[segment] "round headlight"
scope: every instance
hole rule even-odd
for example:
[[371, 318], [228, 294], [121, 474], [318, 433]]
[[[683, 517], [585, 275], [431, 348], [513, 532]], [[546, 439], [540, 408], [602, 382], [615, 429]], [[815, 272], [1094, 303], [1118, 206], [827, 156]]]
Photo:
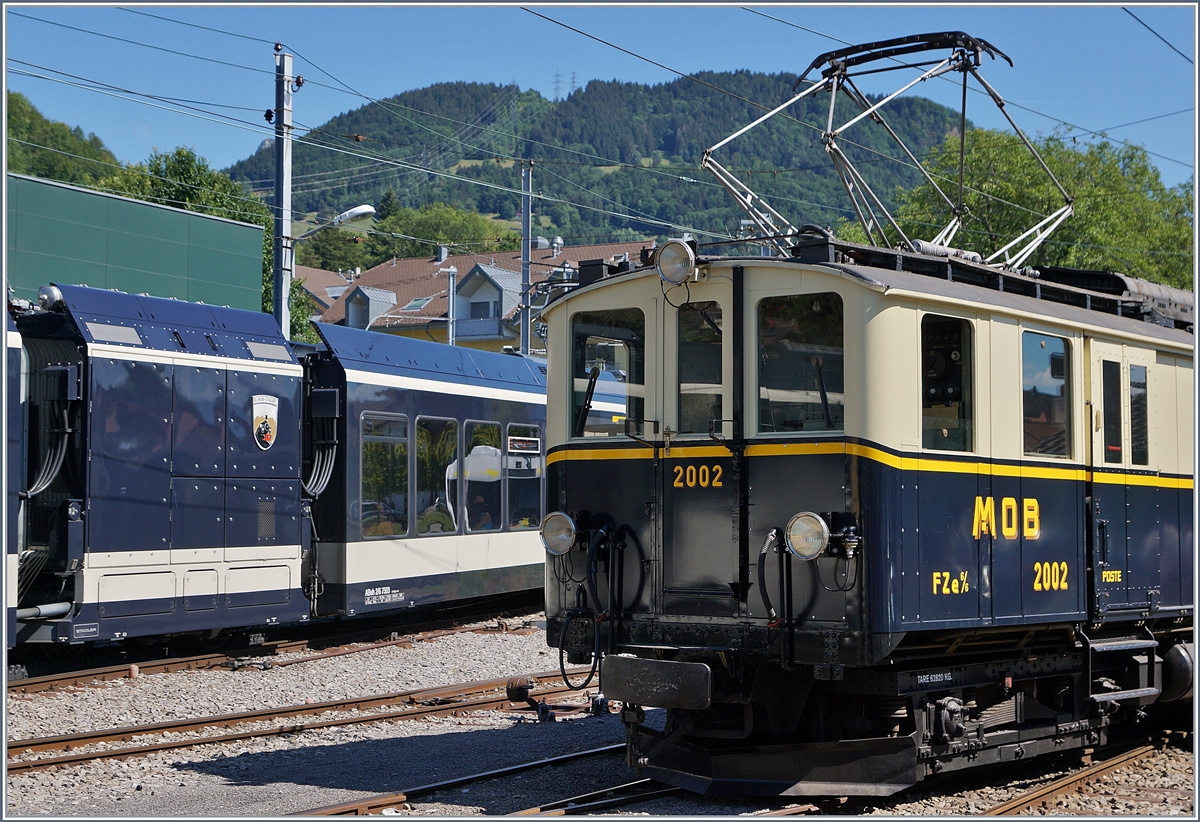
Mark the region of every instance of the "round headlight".
[[576, 526], [570, 517], [561, 512], [551, 512], [543, 518], [540, 528], [540, 536], [546, 551], [552, 555], [559, 556], [568, 552], [574, 545], [576, 534]]
[[676, 286], [695, 274], [696, 262], [695, 254], [689, 244], [679, 239], [668, 239], [657, 251], [655, 257], [655, 267], [661, 279]]
[[803, 560], [814, 560], [824, 552], [829, 540], [829, 531], [825, 522], [816, 514], [809, 512], [802, 512], [793, 516], [786, 527], [785, 536], [787, 548], [792, 555]]

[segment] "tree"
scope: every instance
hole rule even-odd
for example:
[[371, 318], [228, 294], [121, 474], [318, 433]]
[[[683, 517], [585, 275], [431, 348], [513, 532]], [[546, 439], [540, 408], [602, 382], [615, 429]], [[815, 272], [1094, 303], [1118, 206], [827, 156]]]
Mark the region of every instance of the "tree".
[[367, 247], [363, 236], [346, 229], [328, 227], [321, 229], [297, 245], [297, 260], [299, 264], [332, 271], [353, 271], [357, 266], [365, 269], [371, 267], [368, 257]]
[[[1039, 152], [1073, 200], [1074, 212], [1025, 263], [1032, 266], [1063, 266], [1114, 271], [1186, 289], [1193, 289], [1193, 182], [1167, 188], [1143, 148], [1104, 141], [1080, 146], [1065, 132], [1057, 132], [1037, 145]], [[972, 130], [967, 132], [964, 201], [968, 215], [953, 244], [988, 256], [1063, 204], [1062, 196], [1016, 135], [987, 130]], [[950, 220], [949, 209], [928, 183], [898, 194], [897, 218], [908, 237], [930, 237]], [[950, 136], [925, 164], [951, 198], [956, 198], [960, 139]], [[838, 235], [850, 239], [853, 231], [839, 230]]]
[[389, 187], [382, 197], [376, 208], [376, 220], [381, 221], [386, 219], [396, 213], [400, 208], [399, 203], [393, 188]]
[[[96, 187], [146, 201], [262, 226], [264, 230], [262, 267], [263, 311], [270, 313], [272, 306], [273, 282], [273, 217], [268, 207], [248, 192], [244, 185], [213, 169], [190, 148], [180, 146], [170, 153], [154, 151], [146, 162], [128, 165], [97, 181]], [[315, 309], [310, 297], [296, 282], [291, 289], [289, 301], [291, 316], [290, 339], [318, 343], [318, 338], [308, 319]]]
[[118, 165], [117, 159], [94, 133], [85, 135], [79, 126], [72, 128], [63, 123], [47, 120], [22, 93], [7, 91], [7, 127], [8, 171], [80, 185], [89, 185], [110, 172], [112, 167]]
[[499, 226], [477, 213], [464, 211], [442, 203], [433, 203], [416, 210], [404, 208], [377, 224], [367, 243], [367, 254], [370, 264], [376, 265], [392, 257], [415, 257], [432, 255], [434, 244], [444, 244], [456, 247], [459, 251], [492, 252], [518, 249], [520, 242], [518, 235]]

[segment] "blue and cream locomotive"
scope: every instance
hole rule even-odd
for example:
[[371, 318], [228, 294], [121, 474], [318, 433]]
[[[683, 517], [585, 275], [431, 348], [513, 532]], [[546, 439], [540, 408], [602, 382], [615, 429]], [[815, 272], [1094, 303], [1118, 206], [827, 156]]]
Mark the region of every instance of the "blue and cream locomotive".
[[[629, 765], [658, 780], [714, 794], [887, 795], [941, 771], [1105, 744], [1115, 723], [1136, 718], [1146, 704], [1191, 698], [1194, 655], [1194, 299], [1192, 294], [1109, 272], [998, 265], [946, 247], [907, 241], [899, 248], [844, 242], [813, 225], [765, 238], [775, 256], [703, 256], [694, 243], [671, 239], [639, 268], [593, 270], [541, 313], [548, 326], [547, 516], [544, 522], [548, 640], [568, 662], [593, 662], [607, 698], [622, 702]], [[592, 393], [604, 374], [621, 373], [622, 407], [596, 409]], [[762, 228], [779, 227], [779, 219], [747, 194], [741, 201]], [[667, 709], [662, 726], [645, 721], [647, 708]], [[830, 65], [854, 65], [850, 48]]]
[[38, 306], [13, 304], [8, 323], [8, 483], [7, 628], [9, 648], [26, 643], [75, 643], [190, 634], [215, 640], [234, 630], [255, 631], [322, 618], [350, 617], [540, 588], [544, 556], [535, 533], [542, 514], [543, 370], [527, 359], [318, 324], [323, 345], [289, 344], [270, 315], [76, 286], [43, 287]]

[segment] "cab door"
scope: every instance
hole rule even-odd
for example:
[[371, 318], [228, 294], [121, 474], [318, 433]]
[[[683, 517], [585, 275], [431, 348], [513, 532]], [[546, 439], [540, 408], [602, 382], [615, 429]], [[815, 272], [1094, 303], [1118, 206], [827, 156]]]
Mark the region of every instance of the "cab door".
[[660, 465], [662, 494], [663, 602], [667, 613], [696, 616], [737, 616], [740, 596], [736, 482], [734, 454], [726, 444], [733, 435], [731, 375], [733, 363], [732, 326], [732, 288], [728, 270], [717, 270], [684, 288], [675, 287], [664, 302], [662, 352], [664, 420]]
[[1094, 613], [1114, 618], [1123, 613], [1145, 610], [1159, 596], [1160, 529], [1156, 466], [1152, 462], [1149, 446], [1148, 377], [1154, 354], [1090, 338], [1088, 396], [1090, 410], [1091, 474], [1089, 513], [1092, 576], [1091, 585]]
[[[607, 529], [621, 547], [619, 555], [601, 561], [597, 611], [611, 608], [623, 612], [647, 612], [656, 607], [661, 586], [660, 520], [660, 472], [657, 461], [662, 433], [660, 325], [662, 312], [657, 281], [644, 280], [573, 298], [568, 303], [569, 397], [565, 456], [554, 461], [548, 488], [548, 507], [575, 512], [581, 527], [593, 535]], [[577, 582], [587, 574], [583, 558], [564, 569], [553, 565], [549, 571], [567, 573]]]

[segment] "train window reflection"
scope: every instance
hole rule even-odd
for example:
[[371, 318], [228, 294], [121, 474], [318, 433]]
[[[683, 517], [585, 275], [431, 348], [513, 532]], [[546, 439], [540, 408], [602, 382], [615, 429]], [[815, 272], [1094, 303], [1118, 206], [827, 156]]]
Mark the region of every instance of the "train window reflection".
[[417, 514], [416, 529], [418, 534], [456, 532], [458, 528], [456, 516], [458, 495], [457, 488], [457, 455], [458, 445], [457, 422], [453, 420], [426, 418], [417, 418], [417, 444], [416, 510]]
[[[499, 530], [501, 505], [501, 426], [497, 423], [467, 423], [465, 428], [467, 448], [463, 463], [463, 473], [466, 484], [464, 499], [467, 513], [465, 520], [468, 531]], [[451, 465], [448, 476], [452, 476], [455, 466]]]
[[720, 421], [722, 416], [722, 311], [718, 302], [685, 303], [678, 311], [678, 427], [679, 433], [708, 433], [710, 421]]
[[1069, 421], [1070, 407], [1070, 390], [1068, 346], [1066, 339], [1025, 331], [1022, 336], [1023, 415], [1024, 453], [1068, 457], [1071, 445]]
[[572, 417], [570, 423], [573, 436], [602, 437], [624, 435], [626, 418], [641, 420], [644, 414], [645, 352], [645, 318], [641, 309], [630, 308], [580, 313], [572, 317]]
[[1131, 421], [1131, 462], [1135, 465], [1145, 465], [1149, 464], [1148, 444], [1147, 367], [1142, 365], [1130, 365], [1130, 399]]
[[541, 488], [542, 467], [540, 427], [536, 426], [509, 425], [506, 456], [508, 502], [507, 523], [513, 529], [538, 528], [542, 517]]
[[973, 357], [971, 324], [965, 320], [927, 315], [922, 319], [922, 444], [924, 448], [970, 452], [973, 448]]
[[840, 295], [830, 292], [767, 298], [758, 304], [759, 401], [759, 432], [822, 432], [844, 429], [844, 346], [843, 303]]
[[408, 435], [407, 420], [403, 418], [364, 415], [362, 419], [361, 438], [361, 487], [360, 525], [362, 536], [368, 538], [405, 535], [408, 529]]

